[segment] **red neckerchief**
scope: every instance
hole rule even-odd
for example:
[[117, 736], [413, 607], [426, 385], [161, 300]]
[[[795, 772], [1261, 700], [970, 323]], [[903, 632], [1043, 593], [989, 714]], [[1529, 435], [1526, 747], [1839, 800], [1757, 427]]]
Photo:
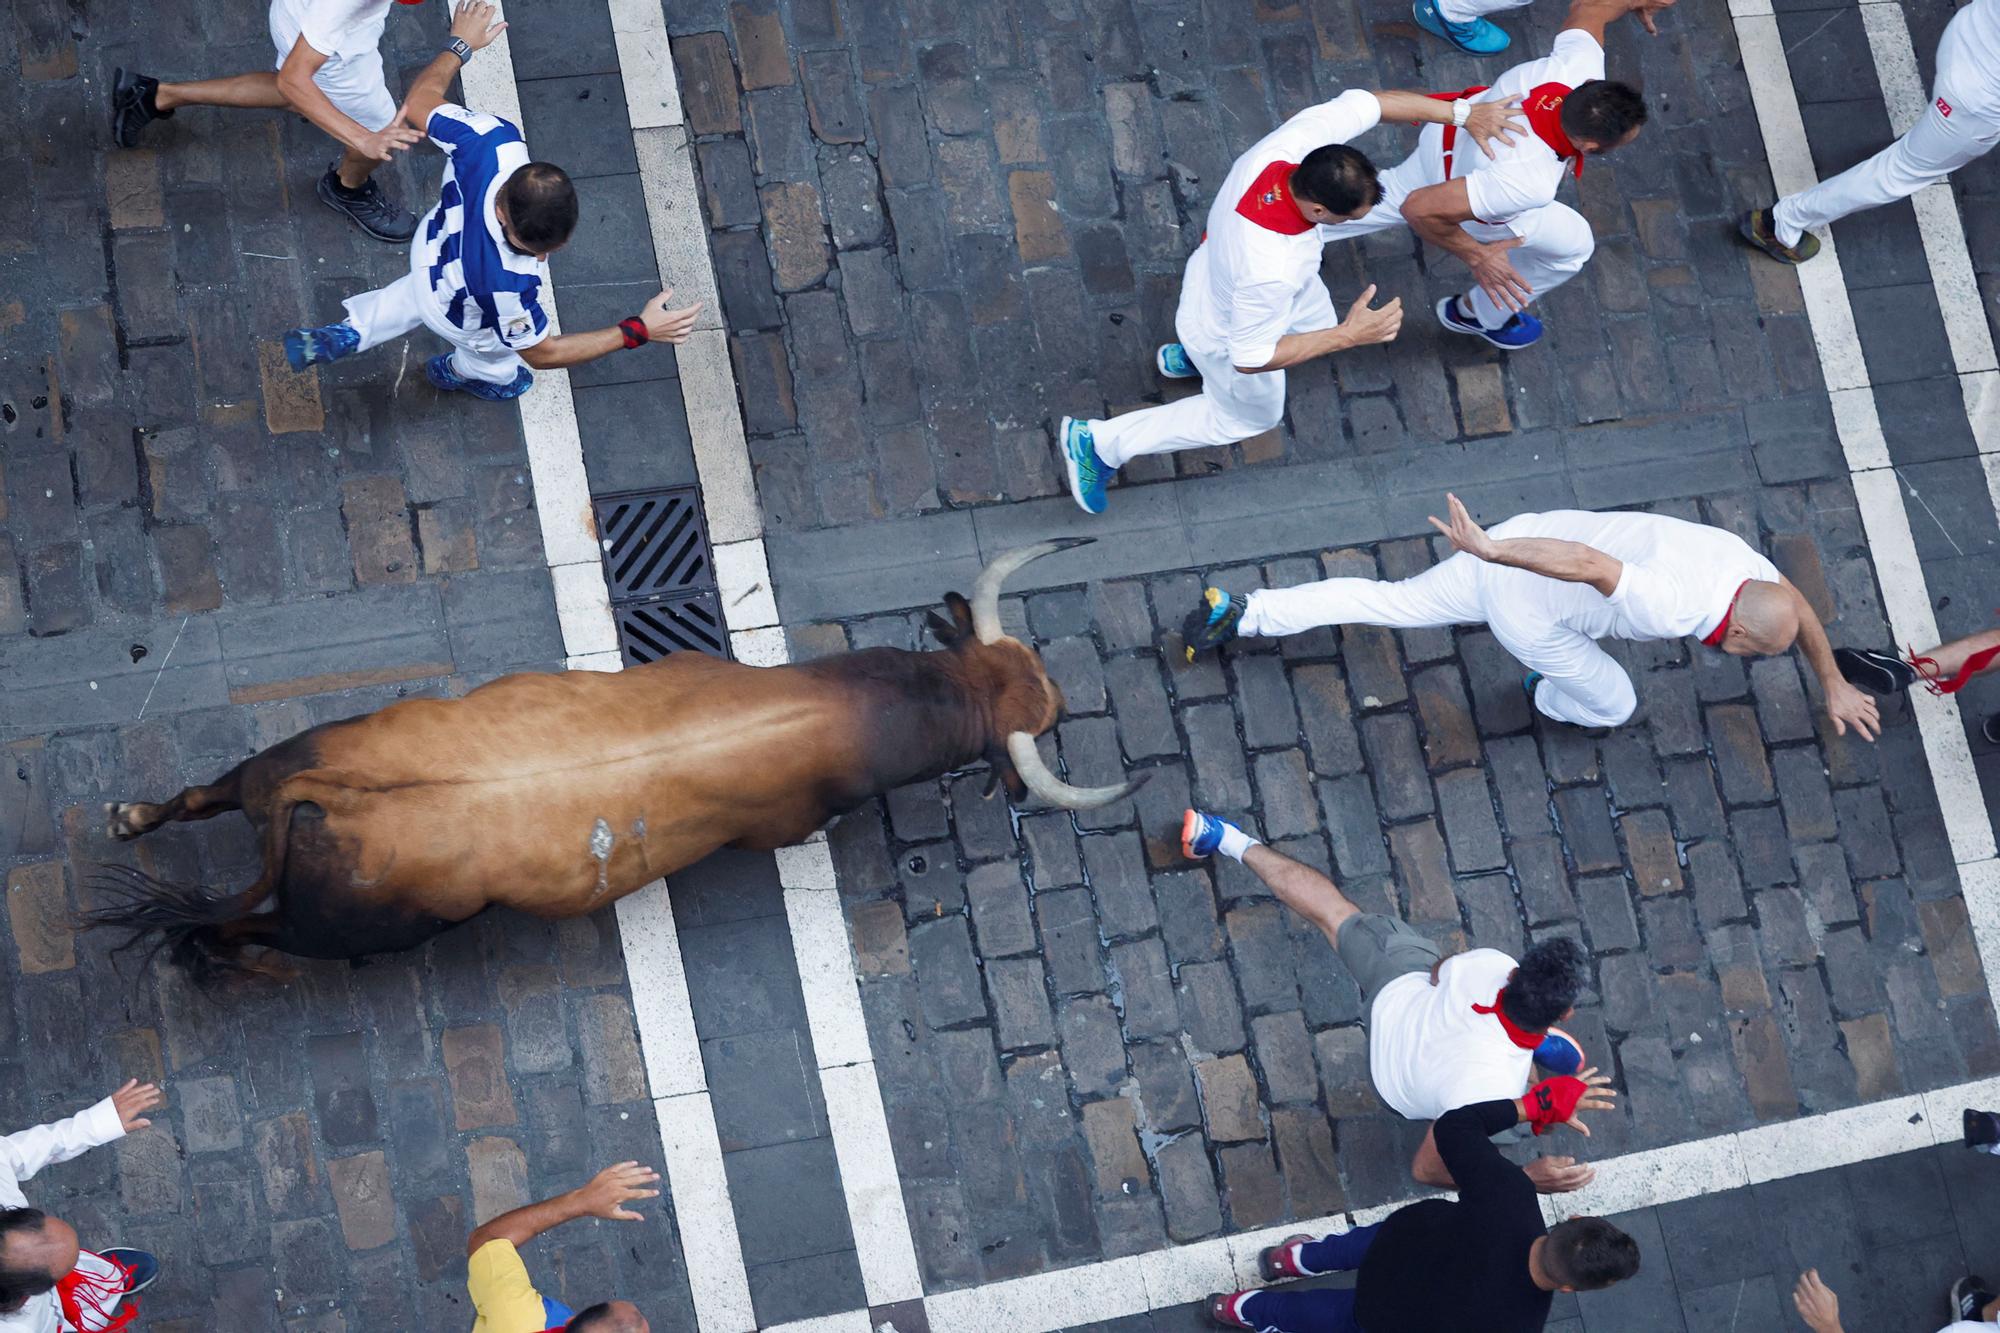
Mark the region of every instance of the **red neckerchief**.
[[1251, 183], [1234, 210], [1260, 227], [1285, 235], [1298, 235], [1312, 229], [1315, 224], [1307, 220], [1297, 207], [1289, 182], [1297, 163], [1274, 161], [1265, 167]]
[[[1583, 158], [1560, 126], [1560, 109], [1571, 87], [1551, 82], [1533, 88], [1523, 100], [1522, 110], [1528, 120], [1530, 128], [1558, 157], [1571, 162], [1571, 173], [1579, 178], [1583, 169]], [[1458, 126], [1445, 125], [1442, 139], [1444, 179], [1451, 180]], [[1490, 86], [1472, 86], [1456, 93], [1441, 92], [1428, 95], [1435, 100], [1454, 101], [1487, 91]]]
[[1719, 647], [1732, 621], [1734, 609], [1742, 591], [1749, 579], [1739, 584], [1732, 596], [1724, 615], [1714, 630], [1702, 638], [1701, 642], [1706, 646]]
[[1490, 1014], [1497, 1018], [1512, 1043], [1520, 1048], [1532, 1051], [1537, 1049], [1545, 1038], [1547, 1033], [1531, 1033], [1521, 1028], [1508, 1018], [1501, 1006], [1501, 1000], [1506, 990], [1503, 985], [1491, 1006], [1472, 1005], [1473, 1011], [1480, 1014]]

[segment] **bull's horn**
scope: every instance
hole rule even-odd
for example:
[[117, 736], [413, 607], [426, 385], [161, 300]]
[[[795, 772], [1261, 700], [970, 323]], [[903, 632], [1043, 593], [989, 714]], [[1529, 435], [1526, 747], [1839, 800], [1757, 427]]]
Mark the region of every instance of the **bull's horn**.
[[992, 644], [1005, 636], [1000, 620], [999, 601], [1001, 589], [1006, 579], [1023, 566], [1042, 556], [1093, 542], [1092, 537], [1070, 537], [1052, 539], [999, 553], [982, 571], [969, 598], [976, 638], [983, 644]]
[[1041, 758], [1033, 736], [1024, 731], [1009, 732], [1007, 740], [1008, 753], [1023, 783], [1034, 796], [1053, 806], [1072, 809], [1093, 809], [1113, 803], [1130, 795], [1144, 783], [1147, 773], [1119, 784], [1095, 787], [1074, 787], [1056, 776]]

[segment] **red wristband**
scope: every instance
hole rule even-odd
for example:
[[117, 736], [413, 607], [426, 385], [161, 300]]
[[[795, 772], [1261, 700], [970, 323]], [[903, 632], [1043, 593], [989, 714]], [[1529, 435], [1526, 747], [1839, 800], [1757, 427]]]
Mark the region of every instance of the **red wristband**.
[[1588, 1086], [1580, 1078], [1563, 1075], [1549, 1078], [1530, 1087], [1525, 1099], [1534, 1133], [1538, 1136], [1551, 1126], [1565, 1122], [1573, 1116], [1577, 1106], [1588, 1091]]
[[642, 318], [634, 316], [620, 321], [618, 326], [622, 334], [626, 351], [636, 348], [650, 341], [650, 335]]

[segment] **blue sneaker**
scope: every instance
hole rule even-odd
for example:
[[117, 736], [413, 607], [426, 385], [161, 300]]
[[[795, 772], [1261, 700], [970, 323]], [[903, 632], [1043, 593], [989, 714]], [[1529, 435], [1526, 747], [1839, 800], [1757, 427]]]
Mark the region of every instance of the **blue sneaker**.
[[1210, 587], [1204, 589], [1201, 602], [1184, 619], [1182, 630], [1187, 662], [1192, 663], [1200, 653], [1217, 649], [1237, 636], [1240, 619], [1247, 606], [1247, 596], [1229, 594], [1218, 588]]
[[1479, 337], [1500, 350], [1521, 350], [1541, 340], [1544, 329], [1540, 320], [1525, 312], [1516, 312], [1499, 329], [1486, 329], [1462, 309], [1458, 296], [1442, 299], [1435, 308], [1439, 321], [1449, 331]]
[[1547, 1030], [1544, 1039], [1536, 1049], [1533, 1059], [1535, 1064], [1551, 1075], [1577, 1076], [1585, 1066], [1585, 1057], [1580, 1045], [1573, 1037], [1560, 1029], [1552, 1027]]
[[433, 357], [425, 363], [426, 377], [434, 387], [447, 392], [465, 392], [489, 401], [509, 401], [519, 398], [533, 383], [533, 373], [525, 366], [521, 367], [513, 381], [503, 384], [466, 377], [457, 373], [450, 363], [450, 353], [444, 353]]
[[1543, 673], [1536, 671], [1531, 671], [1523, 680], [1522, 685], [1532, 712], [1535, 706], [1537, 689], [1543, 677]]
[[1226, 830], [1237, 828], [1228, 820], [1190, 808], [1185, 812], [1181, 840], [1183, 855], [1189, 859], [1204, 859], [1216, 853]]
[[335, 361], [359, 351], [360, 335], [349, 323], [343, 322], [320, 327], [290, 330], [283, 335], [283, 346], [287, 361], [294, 371], [301, 372], [314, 365]]
[[1452, 22], [1443, 17], [1435, 0], [1413, 0], [1412, 15], [1419, 26], [1472, 55], [1489, 55], [1505, 50], [1510, 45], [1510, 37], [1504, 30], [1482, 17], [1467, 23]]
[[149, 1252], [124, 1247], [112, 1247], [97, 1252], [100, 1256], [115, 1262], [124, 1272], [127, 1283], [121, 1295], [128, 1296], [136, 1294], [152, 1284], [158, 1278], [160, 1267], [157, 1258]]
[[1201, 373], [1189, 357], [1184, 346], [1176, 342], [1161, 345], [1156, 352], [1156, 368], [1162, 377], [1175, 380], [1197, 378]]
[[1088, 514], [1101, 514], [1107, 507], [1106, 470], [1095, 450], [1092, 433], [1087, 422], [1065, 416], [1058, 427], [1069, 485], [1075, 502]]

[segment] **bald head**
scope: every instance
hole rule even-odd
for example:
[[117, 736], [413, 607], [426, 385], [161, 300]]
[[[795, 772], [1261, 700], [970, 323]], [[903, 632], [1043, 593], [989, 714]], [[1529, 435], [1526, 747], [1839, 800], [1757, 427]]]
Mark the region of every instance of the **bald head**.
[[632, 1303], [620, 1300], [614, 1300], [591, 1307], [575, 1315], [566, 1326], [566, 1333], [649, 1333], [649, 1323]]
[[1720, 645], [1725, 652], [1740, 656], [1774, 655], [1791, 649], [1800, 629], [1796, 595], [1781, 583], [1753, 579], [1743, 585], [1731, 613], [1729, 626]]

